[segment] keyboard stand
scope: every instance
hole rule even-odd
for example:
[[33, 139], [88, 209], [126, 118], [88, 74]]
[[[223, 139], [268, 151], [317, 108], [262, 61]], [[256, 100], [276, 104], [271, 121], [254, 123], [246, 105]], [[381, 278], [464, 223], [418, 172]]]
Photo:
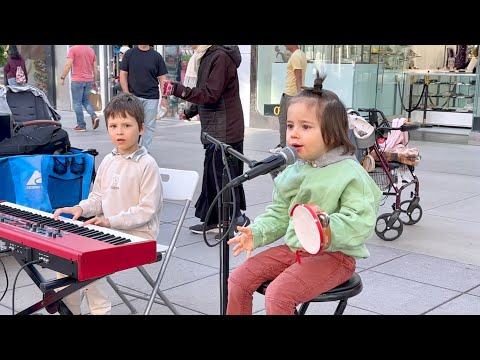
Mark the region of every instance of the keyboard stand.
[[[99, 278], [90, 279], [85, 281], [78, 281], [77, 279], [70, 277], [65, 277], [60, 279], [46, 280], [35, 267], [40, 265], [32, 264], [27, 266], [23, 269], [27, 273], [43, 294], [43, 299], [16, 314], [17, 315], [29, 315], [44, 308], [51, 314], [58, 312], [62, 315], [72, 315], [72, 313], [62, 300], [65, 297], [81, 289]], [[13, 254], [12, 254], [20, 265], [23, 266], [24, 262], [20, 253], [18, 259], [14, 252]], [[64, 287], [63, 289], [57, 292], [53, 289], [59, 288]]]

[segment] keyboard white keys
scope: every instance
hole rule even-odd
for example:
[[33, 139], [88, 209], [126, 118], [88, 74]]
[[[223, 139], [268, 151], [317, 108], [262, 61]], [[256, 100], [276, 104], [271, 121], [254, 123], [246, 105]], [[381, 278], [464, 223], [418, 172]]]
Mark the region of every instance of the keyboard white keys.
[[[80, 221], [60, 216], [59, 220], [79, 226], [94, 230], [108, 234], [118, 237], [126, 238], [132, 242], [142, 242], [148, 240], [143, 238], [125, 233], [120, 231], [94, 225], [83, 225], [84, 223]], [[13, 203], [9, 202], [0, 202], [0, 204], [11, 208], [28, 212], [33, 214], [47, 217], [53, 219], [53, 214], [34, 209]], [[157, 243], [157, 252], [165, 252], [169, 247]]]

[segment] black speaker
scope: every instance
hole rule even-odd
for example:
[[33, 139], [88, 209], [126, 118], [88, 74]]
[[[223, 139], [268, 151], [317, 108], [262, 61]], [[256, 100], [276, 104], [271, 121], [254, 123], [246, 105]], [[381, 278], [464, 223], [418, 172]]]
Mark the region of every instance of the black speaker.
[[0, 141], [2, 141], [7, 138], [11, 138], [13, 131], [13, 116], [10, 114], [0, 113]]

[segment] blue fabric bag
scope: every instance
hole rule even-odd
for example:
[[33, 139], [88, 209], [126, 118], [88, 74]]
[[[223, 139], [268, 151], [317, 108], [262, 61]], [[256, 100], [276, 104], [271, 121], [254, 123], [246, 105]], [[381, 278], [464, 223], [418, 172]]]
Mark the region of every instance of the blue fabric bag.
[[0, 199], [46, 212], [53, 213], [57, 208], [77, 205], [82, 199], [86, 199], [90, 191], [90, 187], [93, 180], [95, 171], [94, 156], [90, 153], [79, 149], [71, 148], [71, 154], [51, 155], [22, 155], [0, 158]]

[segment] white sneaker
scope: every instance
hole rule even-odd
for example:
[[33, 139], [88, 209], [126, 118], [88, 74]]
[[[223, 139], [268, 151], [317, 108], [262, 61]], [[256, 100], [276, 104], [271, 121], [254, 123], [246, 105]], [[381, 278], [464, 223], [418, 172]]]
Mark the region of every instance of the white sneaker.
[[278, 145], [274, 148], [269, 150], [269, 152], [273, 154], [280, 153], [282, 151], [283, 147], [280, 145]]

